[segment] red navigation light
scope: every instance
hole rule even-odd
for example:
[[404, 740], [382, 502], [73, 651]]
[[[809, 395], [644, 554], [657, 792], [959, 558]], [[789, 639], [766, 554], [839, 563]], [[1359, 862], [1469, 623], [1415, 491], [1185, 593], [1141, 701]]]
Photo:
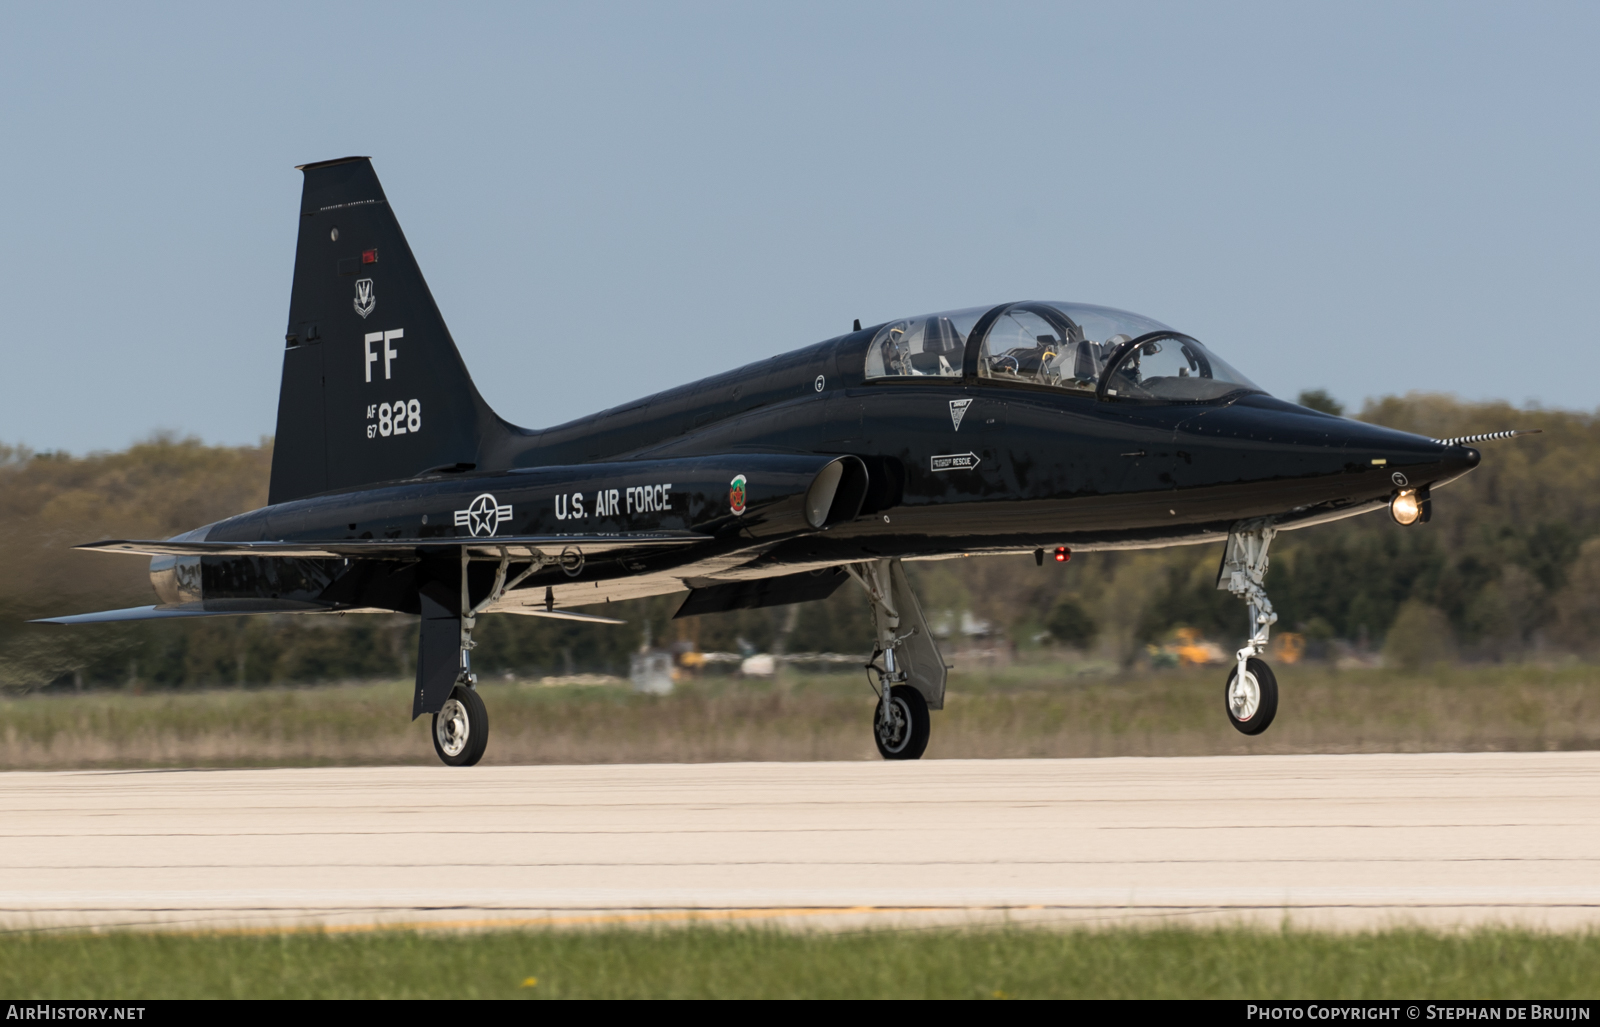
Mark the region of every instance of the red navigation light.
[[362, 256], [362, 264], [368, 264], [376, 263], [378, 260], [378, 251], [374, 248], [363, 251]]
[[1054, 552], [1054, 558], [1056, 562], [1064, 563], [1070, 560], [1071, 556], [1071, 551], [1066, 547], [1062, 546], [1056, 548]]

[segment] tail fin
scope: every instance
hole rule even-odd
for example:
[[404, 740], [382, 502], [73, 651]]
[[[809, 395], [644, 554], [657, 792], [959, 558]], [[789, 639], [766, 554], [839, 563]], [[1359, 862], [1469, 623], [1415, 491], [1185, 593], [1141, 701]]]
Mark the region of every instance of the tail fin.
[[302, 166], [304, 182], [269, 498], [274, 504], [326, 491], [409, 477], [432, 468], [468, 469], [478, 463], [480, 449], [489, 438], [509, 430], [484, 403], [468, 373], [367, 157], [351, 157]]

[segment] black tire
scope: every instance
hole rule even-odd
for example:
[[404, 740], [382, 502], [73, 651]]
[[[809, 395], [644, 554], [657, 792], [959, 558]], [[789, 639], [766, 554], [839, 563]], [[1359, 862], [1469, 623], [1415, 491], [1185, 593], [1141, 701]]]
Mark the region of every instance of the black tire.
[[1236, 715], [1234, 685], [1238, 672], [1237, 663], [1229, 674], [1224, 694], [1224, 706], [1230, 722], [1236, 730], [1247, 735], [1259, 735], [1272, 724], [1278, 708], [1278, 688], [1275, 676], [1268, 664], [1258, 658], [1249, 658], [1246, 665], [1246, 673], [1255, 679], [1259, 696], [1253, 710], [1248, 709], [1247, 697], [1240, 697], [1245, 701], [1241, 702], [1243, 717]]
[[928, 744], [931, 728], [929, 711], [926, 700], [919, 691], [909, 685], [894, 685], [889, 692], [889, 703], [896, 715], [892, 731], [883, 725], [883, 703], [874, 707], [874, 739], [881, 756], [887, 760], [915, 760], [922, 756]]
[[489, 726], [485, 704], [475, 690], [457, 684], [441, 710], [433, 715], [432, 734], [435, 750], [442, 762], [449, 766], [473, 766], [480, 761], [486, 749]]

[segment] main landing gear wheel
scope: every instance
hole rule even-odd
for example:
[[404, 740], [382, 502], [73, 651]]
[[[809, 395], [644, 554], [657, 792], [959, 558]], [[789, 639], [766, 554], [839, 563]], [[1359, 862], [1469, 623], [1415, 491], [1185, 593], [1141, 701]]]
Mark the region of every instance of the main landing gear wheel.
[[892, 685], [887, 703], [880, 702], [876, 707], [874, 719], [874, 735], [878, 750], [885, 760], [915, 760], [922, 756], [928, 743], [930, 734], [930, 717], [926, 700], [918, 690], [908, 685]]
[[1236, 730], [1247, 735], [1257, 735], [1265, 731], [1273, 721], [1278, 708], [1278, 687], [1274, 674], [1266, 662], [1256, 658], [1248, 658], [1243, 679], [1239, 680], [1237, 663], [1229, 676], [1225, 692], [1225, 706], [1230, 722]]
[[448, 766], [472, 766], [480, 761], [485, 752], [489, 725], [485, 705], [476, 691], [458, 684], [440, 711], [433, 715], [433, 737], [435, 750], [440, 759]]

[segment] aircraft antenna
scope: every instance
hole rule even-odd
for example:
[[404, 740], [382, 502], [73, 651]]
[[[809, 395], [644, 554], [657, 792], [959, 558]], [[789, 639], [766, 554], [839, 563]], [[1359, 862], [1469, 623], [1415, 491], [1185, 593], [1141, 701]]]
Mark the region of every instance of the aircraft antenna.
[[1541, 428], [1532, 430], [1510, 430], [1443, 439], [1432, 440], [1442, 445], [1468, 445], [1479, 442], [1513, 438], [1519, 436], [1543, 433]]

